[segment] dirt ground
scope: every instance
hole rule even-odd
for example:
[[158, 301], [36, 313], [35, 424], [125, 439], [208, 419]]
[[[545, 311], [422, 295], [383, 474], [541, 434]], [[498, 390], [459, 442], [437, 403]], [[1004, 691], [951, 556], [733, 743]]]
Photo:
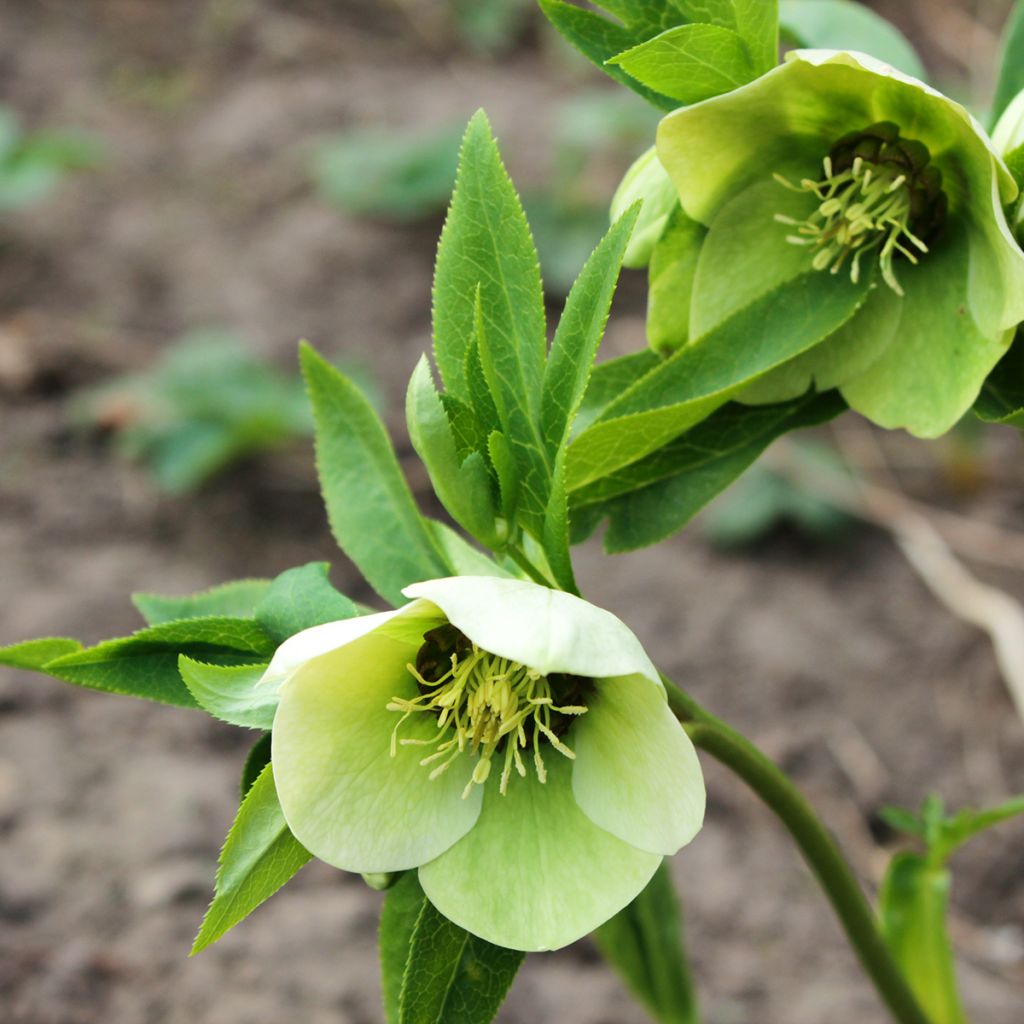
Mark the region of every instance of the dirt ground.
[[[0, 95], [32, 125], [77, 126], [105, 140], [109, 158], [101, 169], [68, 182], [43, 206], [4, 218], [0, 236], [0, 644], [51, 633], [95, 641], [137, 628], [130, 591], [186, 593], [238, 576], [267, 576], [314, 558], [333, 561], [335, 583], [356, 599], [371, 598], [326, 532], [307, 444], [235, 469], [192, 498], [170, 498], [70, 423], [67, 401], [76, 389], [144, 365], [186, 329], [210, 325], [235, 328], [281, 368], [293, 367], [295, 340], [307, 336], [331, 357], [359, 355], [373, 365], [406, 468], [421, 495], [425, 477], [410, 455], [400, 416], [405, 380], [429, 339], [429, 280], [438, 223], [406, 228], [347, 218], [318, 199], [304, 170], [311, 143], [346, 126], [438, 126], [487, 108], [520, 185], [542, 177], [554, 102], [586, 78], [579, 64], [537, 25], [498, 60], [452, 45], [439, 4], [252, 0], [10, 0], [0, 7]], [[380, 897], [356, 879], [315, 863], [245, 923], [194, 961], [185, 957], [210, 893], [217, 851], [233, 816], [246, 736], [198, 714], [75, 690], [44, 678], [0, 670], [0, 1021], [4, 1024], [279, 1024], [363, 1024], [380, 1020], [374, 929]], [[986, 639], [939, 607], [882, 532], [854, 531], [828, 545], [783, 532], [744, 552], [719, 552], [694, 528], [655, 550], [610, 560], [591, 544], [578, 558], [585, 594], [624, 616], [668, 673], [784, 763], [838, 833], [869, 890], [878, 886], [892, 837], [877, 820], [883, 804], [912, 805], [934, 790], [951, 804], [990, 803], [1024, 789], [1024, 726], [1014, 714]], [[687, 936], [708, 1024], [872, 1024], [886, 1019], [813, 882], [780, 828], [739, 783], [708, 761], [708, 825], [673, 863], [686, 908]], [[954, 935], [972, 1021], [1018, 1024], [1024, 1000], [1024, 827], [1011, 824], [976, 841], [955, 859]], [[637, 1024], [646, 1019], [585, 941], [558, 953], [530, 957], [498, 1019], [506, 1023]], [[1020, 531], [1024, 520], [1021, 441], [1000, 431], [980, 456], [981, 486], [964, 495], [949, 489], [930, 449], [885, 441], [907, 484], [921, 498]], [[948, 77], [966, 72], [938, 32], [969, 24], [979, 47], [990, 45], [1004, 5], [940, 8], [929, 2], [888, 5], [924, 41], [932, 67]], [[643, 345], [641, 283], [630, 281], [616, 305], [609, 345], [616, 352]], [[1020, 572], [987, 569], [988, 577], [1024, 599]]]

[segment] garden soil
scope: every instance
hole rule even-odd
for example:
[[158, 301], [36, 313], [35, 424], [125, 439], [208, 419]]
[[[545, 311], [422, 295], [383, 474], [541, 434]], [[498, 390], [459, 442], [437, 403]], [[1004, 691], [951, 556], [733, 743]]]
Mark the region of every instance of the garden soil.
[[[374, 600], [328, 534], [307, 442], [233, 469], [191, 497], [161, 495], [143, 470], [113, 458], [108, 440], [75, 424], [72, 398], [79, 389], [146, 366], [188, 328], [231, 327], [283, 371], [293, 372], [296, 340], [306, 336], [331, 358], [366, 364], [376, 377], [405, 470], [428, 509], [426, 477], [411, 454], [401, 419], [404, 383], [429, 339], [429, 281], [439, 217], [414, 227], [351, 218], [326, 206], [310, 184], [306, 164], [317, 139], [369, 123], [419, 131], [465, 119], [478, 104], [488, 109], [519, 184], [543, 181], [557, 101], [582, 84], [601, 85], [539, 24], [499, 58], [473, 53], [455, 39], [441, 6], [413, 2], [222, 0], [9, 0], [0, 6], [0, 95], [33, 126], [76, 126], [105, 142], [104, 165], [69, 181], [36, 209], [3, 215], [0, 237], [0, 644], [40, 635], [73, 635], [91, 643], [138, 627], [129, 592], [188, 593], [237, 576], [268, 576], [311, 559], [332, 561], [334, 583], [356, 599]], [[315, 862], [219, 944], [191, 960], [186, 955], [209, 898], [218, 850], [236, 808], [239, 770], [251, 737], [198, 714], [74, 689], [42, 677], [0, 669], [0, 1020], [5, 1024], [369, 1024], [380, 1020], [375, 931], [381, 897], [352, 877]], [[913, 805], [935, 790], [953, 806], [993, 801], [1024, 790], [1024, 735], [985, 637], [938, 606], [883, 531], [851, 528], [829, 543], [778, 530], [747, 550], [717, 551], [697, 525], [655, 550], [609, 559], [592, 543], [579, 552], [583, 591], [633, 625], [656, 661], [705, 704], [751, 736], [790, 771], [839, 836], [867, 890], [875, 892], [896, 839], [878, 817], [884, 804]], [[738, 781], [705, 759], [710, 798], [706, 828], [672, 863], [685, 906], [686, 934], [707, 1024], [870, 1024], [886, 1019], [817, 887], [781, 828]], [[972, 1021], [1011, 1024], [1024, 1020], [1024, 828], [1010, 824], [977, 840], [956, 858], [951, 922]], [[530, 956], [498, 1018], [506, 1024], [632, 1024], [646, 1019], [586, 940], [555, 954]], [[985, 439], [971, 465], [975, 486], [963, 494], [950, 487], [949, 450], [882, 441], [905, 486], [922, 499], [1020, 531], [1024, 517], [1021, 442], [1007, 431]], [[608, 351], [619, 354], [643, 345], [642, 279], [627, 279], [614, 311]], [[989, 579], [1024, 599], [1021, 573], [976, 566]], [[920, 5], [897, 5], [911, 29], [931, 26]], [[933, 44], [932, 65], [949, 73], [952, 57]], [[941, 7], [955, 29], [966, 10]]]

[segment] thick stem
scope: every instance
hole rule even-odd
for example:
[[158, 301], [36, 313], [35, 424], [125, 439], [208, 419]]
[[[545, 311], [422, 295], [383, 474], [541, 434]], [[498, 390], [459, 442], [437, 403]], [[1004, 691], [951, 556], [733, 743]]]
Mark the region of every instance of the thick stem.
[[793, 837], [807, 863], [824, 890], [861, 962], [882, 998], [899, 1024], [930, 1024], [884, 940], [877, 920], [854, 874], [822, 821], [786, 774], [746, 738], [702, 708], [665, 677], [670, 705], [696, 746], [710, 754], [743, 779], [777, 816]]

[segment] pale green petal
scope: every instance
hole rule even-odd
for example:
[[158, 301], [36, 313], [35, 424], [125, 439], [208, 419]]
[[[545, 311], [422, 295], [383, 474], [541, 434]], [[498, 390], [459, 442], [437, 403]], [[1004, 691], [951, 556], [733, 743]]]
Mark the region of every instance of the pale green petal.
[[708, 225], [726, 200], [752, 184], [799, 160], [810, 166], [819, 166], [833, 142], [856, 127], [866, 127], [864, 103], [858, 95], [849, 96], [817, 88], [816, 70], [806, 63], [790, 62], [776, 68], [749, 84], [724, 95], [675, 111], [662, 120], [656, 137], [659, 159], [673, 181], [685, 211], [696, 220]]
[[964, 301], [969, 258], [961, 228], [957, 234], [949, 235], [916, 267], [901, 267], [899, 272], [906, 291], [897, 335], [879, 359], [865, 372], [839, 389], [851, 407], [886, 429], [902, 428], [919, 437], [936, 437], [950, 429], [972, 405], [987, 374], [1005, 352], [1013, 332], [988, 337], [981, 333]]
[[1024, 320], [1024, 253], [1017, 244], [1001, 207], [999, 193], [993, 181], [988, 209], [971, 216], [968, 221], [970, 254], [969, 295], [970, 311], [984, 334], [993, 335], [1015, 327]]
[[[276, 786], [285, 817], [296, 838], [316, 856], [339, 868], [368, 874], [414, 868], [444, 851], [474, 827], [482, 802], [476, 785], [465, 800], [461, 797], [476, 760], [462, 755], [439, 779], [429, 779], [430, 768], [419, 765], [425, 748], [398, 745], [396, 757], [390, 755], [390, 734], [402, 715], [385, 708], [391, 697], [414, 698], [419, 692], [405, 665], [415, 659], [419, 644], [374, 632], [307, 663], [284, 685], [272, 732], [272, 756]], [[437, 735], [435, 716], [425, 713], [409, 717], [399, 733], [401, 737], [426, 739]]]
[[610, 219], [614, 223], [638, 200], [642, 201], [641, 210], [626, 250], [622, 265], [637, 270], [648, 264], [654, 246], [662, 235], [671, 213], [678, 204], [675, 188], [657, 158], [655, 149], [653, 146], [634, 162], [622, 180], [611, 202]]
[[574, 723], [567, 742], [577, 754], [573, 774], [573, 792], [580, 809], [598, 826], [637, 848], [664, 855], [672, 855], [694, 837], [702, 825], [705, 806], [705, 790], [702, 773], [693, 744], [658, 692], [641, 676], [603, 680], [588, 702], [589, 711]]
[[595, 825], [578, 807], [572, 793], [572, 762], [549, 748], [547, 782], [542, 785], [532, 773], [526, 779], [513, 778], [504, 797], [498, 791], [498, 775], [493, 773], [487, 784], [483, 810], [475, 828], [441, 856], [420, 868], [418, 876], [426, 894], [440, 913], [471, 933], [497, 945], [531, 952], [560, 948], [584, 936], [618, 912], [643, 890], [662, 860], [661, 856], [640, 851]]
[[985, 133], [964, 107], [915, 79], [867, 55], [829, 50], [800, 50], [789, 52], [785, 63], [749, 85], [668, 115], [659, 126], [657, 146], [660, 160], [674, 182], [684, 208], [693, 218], [708, 224], [725, 200], [796, 155], [820, 161], [843, 135], [881, 121], [895, 121], [904, 136], [925, 143], [944, 175], [944, 184], [954, 212], [978, 203], [988, 209], [991, 175], [996, 174], [1003, 203], [1011, 202], [1018, 190], [1002, 162], [992, 163], [994, 152]]
[[689, 338], [690, 307], [697, 264], [707, 229], [687, 216], [677, 202], [662, 234], [651, 253], [648, 282], [647, 336], [649, 345], [658, 352], [671, 353], [685, 345]]
[[[690, 309], [690, 338], [696, 340], [758, 299], [811, 268], [812, 255], [809, 248], [788, 243], [786, 239], [795, 229], [774, 220], [777, 214], [801, 221], [811, 215], [818, 203], [809, 193], [796, 193], [786, 188], [768, 174], [764, 174], [728, 201], [714, 217], [700, 251]], [[791, 181], [820, 172], [820, 165], [787, 164], [780, 168]]]
[[304, 630], [287, 639], [277, 648], [269, 665], [261, 680], [261, 684], [271, 685], [283, 683], [307, 662], [332, 651], [376, 629], [398, 614], [398, 611], [388, 611], [322, 624]]
[[597, 678], [638, 673], [661, 687], [659, 675], [634, 634], [616, 616], [575, 596], [521, 580], [481, 577], [453, 577], [412, 584], [402, 592], [409, 597], [426, 599], [439, 607], [447, 619], [482, 649], [532, 668], [543, 674], [566, 673]]
[[1005, 157], [1024, 144], [1024, 89], [1014, 99], [1001, 116], [992, 134], [992, 139], [995, 150], [1001, 157]]

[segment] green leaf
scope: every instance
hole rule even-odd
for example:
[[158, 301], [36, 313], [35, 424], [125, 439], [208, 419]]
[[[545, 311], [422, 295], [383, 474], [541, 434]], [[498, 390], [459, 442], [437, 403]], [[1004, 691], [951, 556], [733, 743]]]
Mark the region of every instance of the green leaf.
[[204, 918], [190, 954], [194, 955], [211, 945], [254, 910], [288, 881], [307, 863], [311, 856], [292, 835], [282, 813], [274, 784], [272, 766], [267, 764], [243, 800], [220, 855], [213, 900]]
[[354, 603], [333, 587], [328, 578], [329, 564], [325, 562], [314, 562], [282, 572], [273, 582], [255, 611], [255, 618], [273, 639], [280, 643], [307, 628], [329, 622], [355, 617], [359, 613]]
[[414, 928], [400, 996], [399, 1024], [488, 1024], [496, 1014], [524, 958], [524, 953], [495, 946], [468, 933], [442, 916], [425, 900]]
[[857, 50], [871, 55], [921, 80], [926, 80], [926, 71], [912, 45], [894, 25], [870, 9], [852, 0], [780, 0], [779, 13], [783, 27], [799, 46], [811, 48]]
[[387, 890], [381, 912], [379, 926], [379, 952], [380, 956], [382, 999], [387, 1024], [399, 1024], [400, 999], [403, 979], [408, 961], [414, 929], [427, 900], [418, 881], [417, 873], [413, 870], [405, 872], [393, 886]]
[[603, 414], [605, 410], [625, 392], [662, 363], [661, 357], [653, 351], [642, 350], [634, 353], [597, 364], [594, 368], [574, 424], [574, 430], [578, 434], [588, 427]]
[[825, 339], [856, 312], [867, 296], [871, 283], [865, 279], [856, 285], [813, 271], [800, 275], [751, 303], [656, 367], [607, 408], [600, 419], [578, 436], [569, 449], [568, 481], [571, 493], [653, 452], [712, 413], [757, 378]]
[[1019, 333], [1017, 338], [1003, 358], [990, 373], [974, 406], [975, 413], [984, 421], [1005, 424], [1024, 429], [1024, 339]]
[[716, 25], [695, 24], [679, 26], [612, 58], [611, 64], [619, 66], [642, 83], [685, 104], [692, 104], [732, 90], [754, 79], [756, 75], [744, 42], [736, 32]]
[[[446, 389], [458, 398], [468, 399], [465, 371], [467, 349], [477, 332], [478, 292], [480, 316], [489, 346], [492, 369], [503, 376], [499, 394], [489, 373], [490, 389], [499, 407], [509, 412], [524, 401], [529, 409], [537, 409], [546, 351], [546, 331], [542, 289], [537, 255], [519, 199], [504, 167], [485, 115], [480, 111], [470, 121], [463, 140], [455, 189], [438, 250], [433, 289], [435, 355]], [[516, 387], [532, 389], [529, 395], [514, 395]]]
[[260, 687], [259, 683], [267, 667], [267, 662], [251, 665], [212, 665], [181, 655], [178, 661], [179, 673], [198, 706], [213, 716], [231, 724], [243, 727], [267, 730], [271, 728], [279, 699], [277, 687]]
[[881, 887], [880, 910], [885, 938], [906, 976], [928, 1019], [939, 1024], [967, 1024], [958, 993], [952, 949], [947, 932], [946, 920], [951, 879], [948, 871], [931, 867], [923, 856], [905, 853], [894, 857]]
[[210, 664], [235, 665], [250, 663], [272, 654], [275, 644], [259, 625], [250, 620], [222, 617], [209, 617], [168, 623], [144, 629], [129, 637], [110, 640], [93, 647], [65, 655], [44, 665], [47, 673], [66, 682], [96, 690], [133, 696], [185, 707], [197, 707], [196, 702], [178, 673], [178, 658], [182, 654]]
[[676, 101], [645, 86], [614, 64], [607, 63], [616, 55], [642, 42], [647, 36], [611, 21], [592, 11], [558, 0], [538, 0], [542, 11], [564, 38], [597, 66], [618, 82], [633, 90], [653, 105], [663, 110], [673, 110], [679, 105]]
[[732, 0], [735, 11], [736, 29], [746, 46], [752, 58], [756, 77], [772, 69], [778, 63], [779, 51], [779, 31], [778, 0]]
[[462, 536], [442, 522], [433, 520], [427, 520], [439, 549], [443, 552], [452, 575], [465, 576], [484, 576], [518, 578], [516, 574], [467, 542]]
[[410, 583], [445, 575], [445, 565], [415, 504], [386, 433], [376, 413], [354, 384], [328, 363], [310, 345], [302, 343], [300, 357], [314, 411], [318, 471], [331, 527], [337, 542], [378, 593], [394, 606], [405, 602], [400, 590]]
[[699, 1018], [694, 990], [681, 940], [681, 915], [678, 901], [667, 864], [663, 862], [645, 889], [626, 907], [594, 933], [595, 940], [604, 957], [611, 963], [660, 1024], [697, 1024]]
[[40, 638], [0, 647], [0, 664], [19, 669], [43, 672], [47, 664], [65, 655], [82, 650], [82, 645], [79, 641], [68, 638]]
[[552, 343], [544, 376], [541, 409], [542, 434], [549, 444], [549, 451], [554, 455], [564, 446], [586, 391], [594, 360], [604, 332], [628, 242], [639, 213], [640, 205], [635, 203], [610, 229], [585, 264], [569, 294]]
[[786, 432], [823, 423], [841, 413], [846, 406], [834, 391], [821, 394], [812, 393], [790, 402], [767, 406], [728, 405], [662, 449], [572, 495], [572, 515], [588, 514], [588, 505], [610, 520], [604, 542], [607, 553], [620, 553], [657, 543], [681, 528], [756, 461], [770, 443]]
[[489, 546], [499, 546], [495, 531], [496, 510], [493, 497], [491, 476], [481, 453], [475, 450], [463, 458], [460, 454], [454, 426], [435, 388], [427, 358], [424, 354], [418, 363], [410, 379], [406, 403], [407, 422], [412, 445], [428, 470], [436, 494], [451, 516], [471, 534]]
[[1019, 92], [1024, 91], [1024, 4], [1018, 2], [1009, 17], [1003, 37], [1001, 67], [990, 116], [990, 122], [993, 126]]
[[183, 597], [171, 597], [145, 593], [133, 594], [131, 600], [150, 627], [179, 620], [215, 616], [238, 618], [252, 618], [257, 606], [270, 588], [271, 581], [262, 579], [244, 579], [223, 584], [194, 595]]
[[251, 748], [244, 763], [240, 781], [240, 799], [244, 799], [266, 766], [271, 762], [271, 733], [267, 732], [257, 740]]

